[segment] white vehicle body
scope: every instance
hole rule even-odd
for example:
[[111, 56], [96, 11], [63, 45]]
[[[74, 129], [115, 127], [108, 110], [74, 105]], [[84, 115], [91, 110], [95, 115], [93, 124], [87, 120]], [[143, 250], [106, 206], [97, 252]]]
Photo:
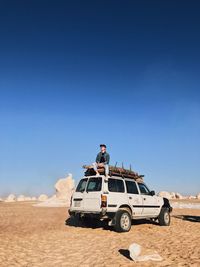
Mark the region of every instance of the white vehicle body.
[[127, 210], [131, 217], [131, 219], [144, 219], [148, 218], [153, 219], [158, 217], [161, 211], [162, 207], [166, 207], [170, 212], [172, 208], [170, 206], [168, 200], [158, 196], [156, 196], [154, 191], [150, 191], [144, 183], [138, 182], [132, 179], [119, 177], [110, 177], [106, 178], [103, 174], [98, 176], [91, 176], [83, 177], [80, 181], [75, 191], [72, 196], [70, 209], [69, 210], [69, 215], [78, 215], [84, 217], [88, 216], [98, 218], [102, 220], [106, 219], [110, 219], [110, 225], [115, 225], [115, 218], [116, 214], [120, 209]]

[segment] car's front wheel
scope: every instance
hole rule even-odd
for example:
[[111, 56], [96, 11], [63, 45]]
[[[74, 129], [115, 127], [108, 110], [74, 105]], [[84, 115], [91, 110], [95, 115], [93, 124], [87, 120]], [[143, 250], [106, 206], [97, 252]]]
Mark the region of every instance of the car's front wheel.
[[123, 210], [118, 210], [116, 214], [115, 223], [115, 230], [118, 232], [128, 232], [131, 228], [131, 216], [129, 212], [125, 210], [121, 209]]
[[170, 218], [171, 220], [170, 216], [170, 213], [168, 209], [169, 208], [162, 208], [158, 217], [158, 221], [161, 226], [169, 226], [170, 224]]

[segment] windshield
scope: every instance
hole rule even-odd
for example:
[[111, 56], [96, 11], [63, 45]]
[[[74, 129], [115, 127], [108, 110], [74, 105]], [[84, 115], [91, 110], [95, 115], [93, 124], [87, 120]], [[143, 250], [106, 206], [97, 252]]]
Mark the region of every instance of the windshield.
[[80, 181], [77, 187], [76, 192], [84, 192], [86, 187], [87, 181], [89, 179], [86, 178], [81, 180]]
[[87, 186], [87, 192], [101, 191], [102, 183], [102, 178], [100, 177], [96, 177], [94, 178], [90, 178]]

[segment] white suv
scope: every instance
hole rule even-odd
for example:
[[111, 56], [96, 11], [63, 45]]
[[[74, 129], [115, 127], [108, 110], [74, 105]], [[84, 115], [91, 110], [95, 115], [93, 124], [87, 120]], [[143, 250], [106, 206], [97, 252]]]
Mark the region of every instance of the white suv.
[[131, 227], [131, 219], [151, 219], [158, 220], [160, 225], [167, 226], [170, 224], [170, 213], [172, 210], [168, 199], [162, 197], [156, 196], [154, 191], [150, 191], [146, 185], [142, 182], [138, 182], [132, 179], [114, 176], [107, 178], [103, 175], [97, 176], [86, 176], [80, 180], [76, 189], [72, 196], [69, 212], [70, 216], [74, 216], [80, 220], [93, 221], [95, 218], [101, 220], [107, 220], [109, 225], [114, 226], [115, 230], [119, 232], [128, 232]]

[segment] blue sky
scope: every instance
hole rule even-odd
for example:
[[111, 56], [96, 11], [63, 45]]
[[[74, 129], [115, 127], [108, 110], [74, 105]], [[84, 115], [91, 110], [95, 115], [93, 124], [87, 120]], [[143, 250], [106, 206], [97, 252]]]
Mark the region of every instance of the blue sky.
[[146, 175], [146, 184], [157, 191], [161, 190], [178, 191], [182, 193], [195, 194], [200, 191], [200, 92], [199, 88], [200, 80], [200, 21], [199, 16], [200, 4], [196, 1], [172, 1], [30, 1], [2, 1], [0, 11], [0, 195], [5, 195], [10, 192], [37, 195], [44, 192], [50, 194], [54, 192], [53, 185], [58, 178], [71, 172], [77, 181], [83, 173], [81, 166], [94, 161], [100, 143], [106, 143], [111, 156], [111, 163], [122, 162], [128, 167], [130, 163], [136, 171]]

